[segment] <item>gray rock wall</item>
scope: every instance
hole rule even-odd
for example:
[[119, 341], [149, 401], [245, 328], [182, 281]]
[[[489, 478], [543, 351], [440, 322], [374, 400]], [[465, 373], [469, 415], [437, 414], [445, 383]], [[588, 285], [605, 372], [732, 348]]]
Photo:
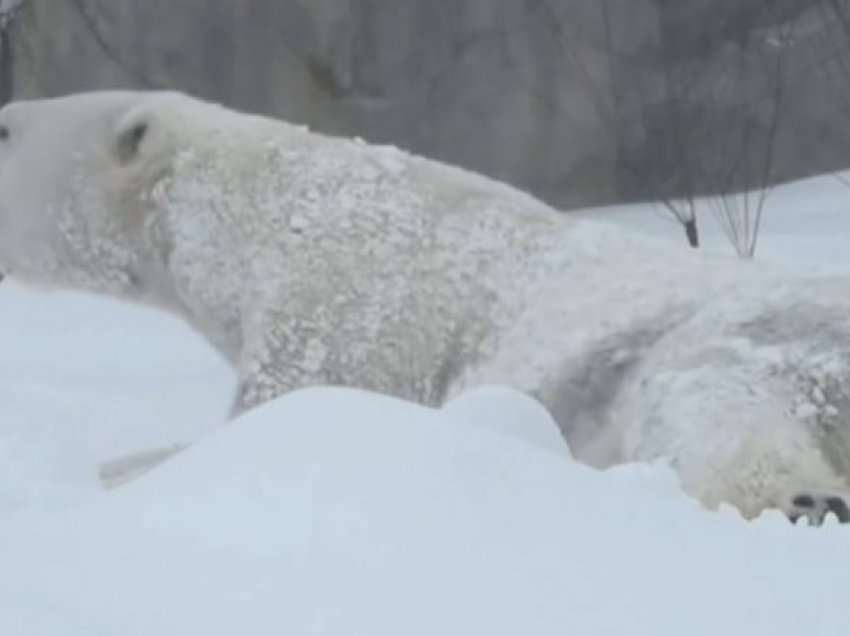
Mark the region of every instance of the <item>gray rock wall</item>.
[[[772, 177], [783, 179], [836, 167], [844, 161], [842, 109], [826, 87], [835, 83], [811, 71], [810, 58], [823, 52], [823, 25], [808, 2], [740, 0], [732, 4], [697, 0], [515, 0], [180, 0], [29, 0], [9, 31], [14, 45], [14, 94], [19, 98], [101, 88], [143, 86], [180, 89], [236, 107], [307, 123], [316, 129], [395, 144], [432, 157], [460, 164], [529, 189], [563, 207], [613, 202], [629, 196], [657, 196], [660, 188], [679, 188], [665, 133], [647, 124], [647, 105], [662, 102], [665, 53], [679, 72], [700, 79], [706, 94], [724, 72], [724, 56], [759, 46], [783, 23], [808, 24], [804, 35], [798, 37], [782, 75], [792, 82]], [[726, 129], [726, 110], [714, 109], [702, 137], [713, 140]], [[756, 86], [772, 67], [765, 61], [754, 63], [746, 86]], [[657, 106], [654, 122], [664, 129], [665, 109]], [[640, 177], [623, 167], [643, 166]], [[749, 100], [748, 90], [731, 92]]]

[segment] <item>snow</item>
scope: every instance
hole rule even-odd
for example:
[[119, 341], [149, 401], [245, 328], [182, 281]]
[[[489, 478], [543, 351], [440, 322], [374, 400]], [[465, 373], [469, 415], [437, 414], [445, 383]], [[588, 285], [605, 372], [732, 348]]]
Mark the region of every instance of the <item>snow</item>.
[[501, 386], [477, 386], [467, 391], [445, 404], [442, 409], [443, 414], [461, 426], [477, 427], [493, 431], [514, 439], [518, 439], [537, 447], [560, 453], [569, 453], [569, 449], [554, 420], [545, 408], [538, 402], [522, 393]]
[[[195, 333], [174, 318], [149, 309], [82, 295], [31, 291], [6, 280], [0, 288], [0, 606], [0, 634], [13, 636], [295, 634], [350, 635], [482, 634], [749, 635], [844, 634], [848, 623], [847, 526], [793, 527], [777, 512], [747, 524], [733, 511], [708, 512], [681, 492], [673, 472], [663, 465], [629, 465], [599, 472], [573, 461], [547, 413], [531, 399], [501, 387], [485, 387], [464, 393], [439, 411], [352, 389], [316, 388], [290, 394], [224, 424], [235, 383], [231, 370]], [[758, 257], [798, 268], [850, 269], [850, 257], [843, 248], [850, 226], [843, 204], [850, 191], [828, 176], [779, 188], [771, 196]], [[190, 447], [129, 484], [105, 491], [98, 480], [99, 465], [128, 454], [178, 445]], [[611, 222], [683, 243], [680, 229], [642, 205], [591, 213]], [[702, 225], [709, 249], [726, 249], [707, 218]]]
[[747, 526], [730, 514], [708, 514], [678, 492], [672, 474], [659, 468], [628, 467], [602, 474], [573, 462], [566, 455], [544, 450], [472, 427], [459, 427], [435, 411], [387, 398], [341, 389], [315, 389], [297, 392], [248, 414], [145, 477], [69, 513], [14, 517], [0, 529], [0, 633], [28, 635], [293, 633], [298, 634], [547, 634], [578, 633], [718, 634], [746, 624], [748, 633], [838, 633], [847, 619], [842, 609], [850, 574], [841, 564], [846, 550], [843, 528], [801, 529], [775, 517]]
[[[834, 272], [850, 270], [850, 251], [846, 248], [850, 233], [850, 173], [841, 173], [834, 175], [824, 175], [782, 185], [768, 193], [756, 255], [759, 261], [803, 265], [814, 271]], [[661, 205], [627, 205], [583, 211], [580, 216], [604, 220], [655, 237], [665, 238], [684, 245], [685, 239], [683, 229]], [[707, 201], [697, 201], [696, 211], [703, 250], [725, 254], [733, 254], [734, 250], [713, 215], [711, 207]]]
[[6, 280], [0, 287], [0, 437], [0, 521], [18, 508], [51, 507], [75, 502], [97, 489], [97, 465], [104, 460], [145, 449], [190, 442], [216, 427], [227, 415], [235, 380], [231, 371], [198, 335], [169, 315], [139, 306], [79, 294], [33, 291]]

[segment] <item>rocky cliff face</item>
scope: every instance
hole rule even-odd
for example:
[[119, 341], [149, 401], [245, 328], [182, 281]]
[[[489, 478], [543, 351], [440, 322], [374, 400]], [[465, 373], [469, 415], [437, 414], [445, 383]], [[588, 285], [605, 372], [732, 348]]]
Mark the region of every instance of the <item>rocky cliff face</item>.
[[[616, 201], [626, 197], [667, 195], [683, 188], [677, 145], [707, 145], [700, 157], [729, 153], [723, 144], [705, 142], [736, 129], [728, 123], [745, 115], [769, 131], [777, 54], [782, 53], [783, 119], [771, 169], [771, 178], [786, 178], [837, 167], [844, 159], [842, 108], [834, 90], [850, 92], [850, 83], [827, 78], [825, 59], [834, 60], [839, 49], [824, 51], [825, 32], [840, 46], [840, 32], [823, 20], [821, 4], [788, 0], [737, 0], [733, 3], [704, 0], [551, 0], [435, 2], [431, 0], [162, 0], [30, 0], [10, 28], [15, 97], [41, 96], [95, 88], [143, 86], [177, 88], [239, 108], [281, 116], [327, 132], [361, 136], [371, 141], [394, 144], [510, 181], [565, 207]], [[713, 187], [703, 168], [694, 171], [697, 190]], [[728, 82], [743, 58], [747, 73], [734, 73], [734, 85], [718, 97], [718, 86]], [[678, 122], [671, 127], [671, 113], [679, 112]]]

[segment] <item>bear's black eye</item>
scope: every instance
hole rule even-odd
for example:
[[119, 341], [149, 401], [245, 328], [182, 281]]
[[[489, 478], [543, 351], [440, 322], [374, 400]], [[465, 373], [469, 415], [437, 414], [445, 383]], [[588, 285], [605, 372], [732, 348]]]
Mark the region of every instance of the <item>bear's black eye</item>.
[[4, 125], [0, 125], [0, 141], [4, 141], [8, 140], [10, 136], [10, 132], [8, 127]]
[[[137, 145], [141, 142], [145, 135], [147, 131], [147, 124], [143, 124], [136, 125], [131, 131], [131, 138], [134, 144]], [[0, 135], [2, 135], [1, 131]]]

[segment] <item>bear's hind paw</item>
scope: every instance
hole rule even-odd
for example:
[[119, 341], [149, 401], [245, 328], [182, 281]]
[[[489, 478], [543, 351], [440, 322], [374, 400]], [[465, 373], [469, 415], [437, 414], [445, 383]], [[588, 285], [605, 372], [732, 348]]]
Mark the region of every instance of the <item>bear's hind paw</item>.
[[839, 523], [850, 523], [850, 508], [845, 497], [832, 494], [808, 493], [800, 493], [792, 498], [785, 512], [791, 522], [796, 524], [802, 519], [807, 519], [810, 526], [821, 526], [831, 513]]

